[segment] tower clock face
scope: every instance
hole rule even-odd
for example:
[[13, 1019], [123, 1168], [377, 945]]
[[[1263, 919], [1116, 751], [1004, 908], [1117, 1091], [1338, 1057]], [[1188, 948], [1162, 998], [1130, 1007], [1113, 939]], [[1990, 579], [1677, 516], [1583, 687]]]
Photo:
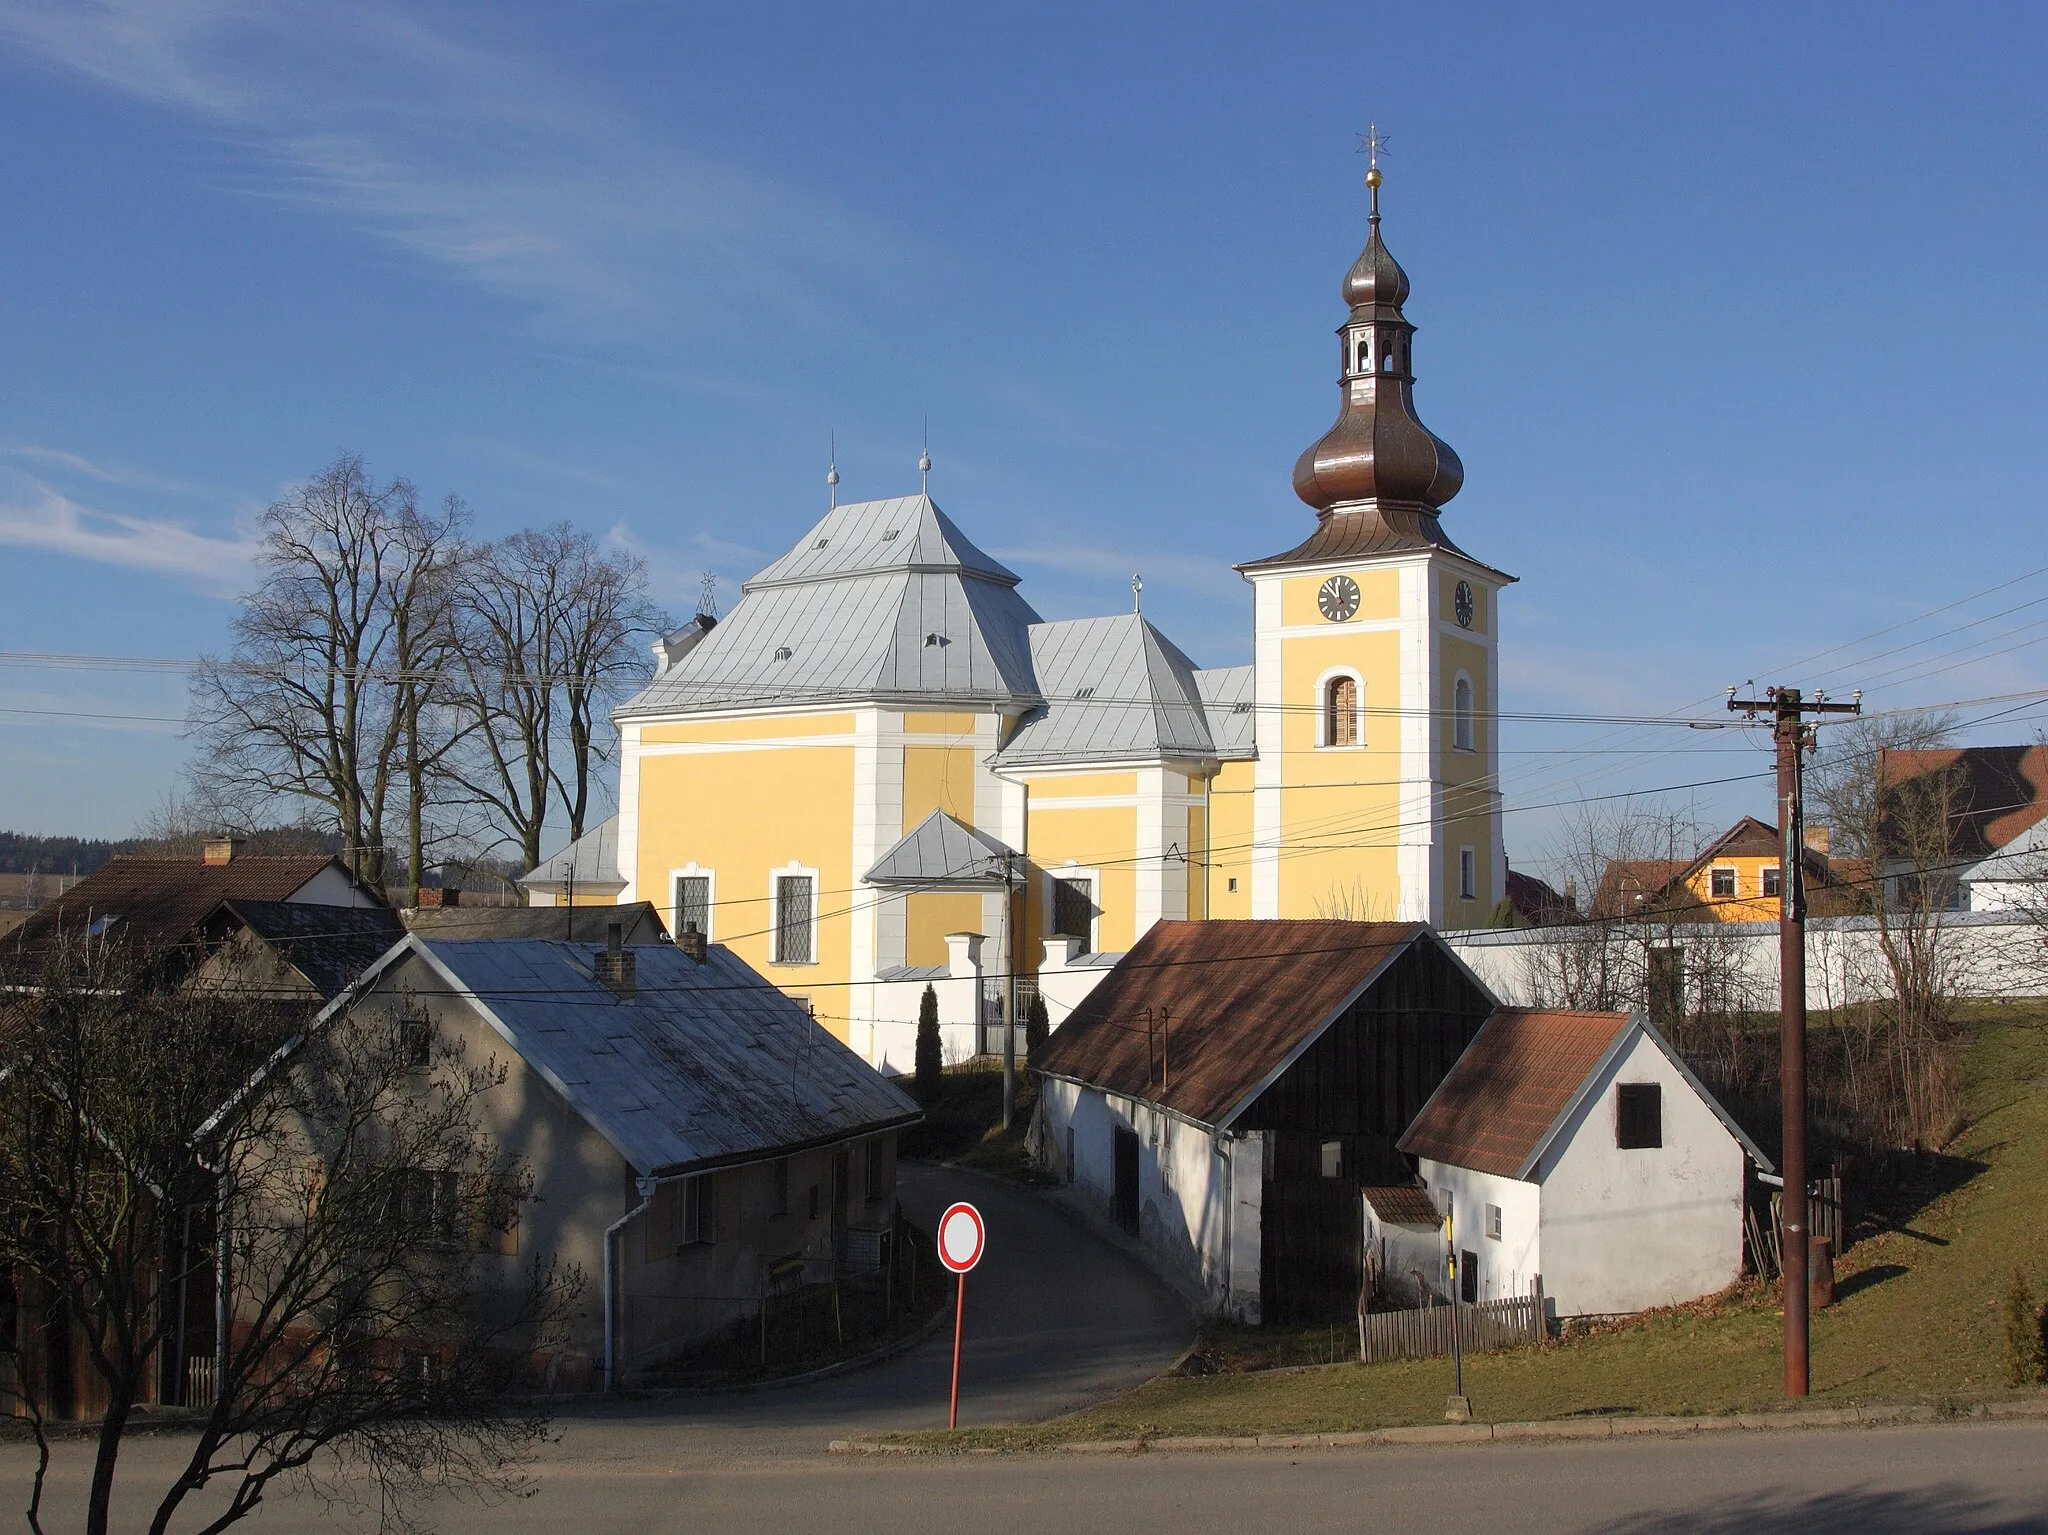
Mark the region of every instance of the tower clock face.
[[1456, 586], [1454, 594], [1454, 612], [1457, 623], [1463, 628], [1470, 628], [1473, 622], [1475, 609], [1473, 591], [1469, 583], [1461, 580]]
[[1319, 610], [1324, 618], [1332, 623], [1347, 621], [1357, 613], [1360, 605], [1360, 588], [1350, 576], [1337, 575], [1329, 578], [1321, 585], [1318, 596]]

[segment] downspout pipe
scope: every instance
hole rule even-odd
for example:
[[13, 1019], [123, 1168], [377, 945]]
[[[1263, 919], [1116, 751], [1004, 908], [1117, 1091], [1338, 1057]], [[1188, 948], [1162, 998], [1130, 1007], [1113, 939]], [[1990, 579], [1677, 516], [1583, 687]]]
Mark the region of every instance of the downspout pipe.
[[603, 1359], [604, 1390], [609, 1393], [615, 1383], [616, 1269], [614, 1254], [617, 1236], [623, 1228], [650, 1208], [660, 1180], [649, 1177], [635, 1178], [635, 1189], [641, 1196], [641, 1202], [604, 1230], [602, 1251], [604, 1300]]

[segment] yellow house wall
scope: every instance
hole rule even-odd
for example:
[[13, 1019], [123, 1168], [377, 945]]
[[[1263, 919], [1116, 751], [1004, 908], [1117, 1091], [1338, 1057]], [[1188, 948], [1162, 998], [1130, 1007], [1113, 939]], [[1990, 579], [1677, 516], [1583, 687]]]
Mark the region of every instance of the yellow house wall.
[[[1250, 846], [1253, 832], [1253, 763], [1249, 761], [1224, 762], [1209, 783], [1208, 808], [1208, 854], [1205, 880], [1209, 914], [1218, 919], [1249, 919], [1252, 915]], [[1234, 879], [1237, 889], [1229, 888]]]
[[[1697, 920], [1728, 922], [1765, 922], [1778, 920], [1780, 903], [1778, 896], [1766, 897], [1762, 895], [1762, 874], [1765, 869], [1781, 867], [1778, 857], [1739, 856], [1716, 859], [1686, 883], [1694, 905], [1693, 917]], [[1733, 867], [1737, 872], [1737, 895], [1731, 898], [1714, 899], [1711, 894], [1711, 872], [1712, 867]]]
[[[638, 862], [640, 883], [650, 898], [666, 903], [668, 871], [693, 861], [716, 872], [713, 935], [777, 985], [793, 993], [831, 986], [819, 999], [818, 1015], [836, 1035], [845, 1038], [843, 982], [851, 975], [849, 908], [859, 872], [850, 868], [852, 840], [853, 748], [819, 747], [641, 757]], [[772, 872], [794, 862], [818, 870], [816, 964], [797, 966], [772, 964]]]

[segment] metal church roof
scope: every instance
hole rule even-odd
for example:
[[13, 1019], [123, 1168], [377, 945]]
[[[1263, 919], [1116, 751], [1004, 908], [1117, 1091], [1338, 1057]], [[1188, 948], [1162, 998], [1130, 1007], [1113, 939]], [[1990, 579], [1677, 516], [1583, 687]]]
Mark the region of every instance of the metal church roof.
[[595, 892], [624, 889], [625, 881], [618, 865], [618, 817], [614, 815], [594, 826], [577, 839], [521, 877], [519, 883], [530, 888], [567, 887], [572, 881], [577, 888]]
[[1027, 719], [998, 755], [1005, 764], [1159, 757], [1207, 757], [1215, 754], [1193, 662], [1138, 613], [1037, 624], [1030, 631], [1032, 660], [1047, 704]]
[[420, 953], [643, 1177], [734, 1163], [911, 1122], [920, 1116], [916, 1103], [726, 948], [711, 944], [702, 963], [669, 946], [637, 946], [635, 989], [623, 998], [596, 978], [591, 946], [536, 940], [447, 942], [412, 935], [399, 952]]
[[974, 546], [926, 496], [838, 506], [807, 533], [797, 546], [745, 584], [742, 598], [728, 617], [617, 712], [620, 718], [672, 715], [723, 708], [878, 700], [1002, 709], [1024, 708], [1038, 701], [1027, 632], [1039, 617], [1016, 592], [1017, 576]]
[[865, 882], [877, 886], [928, 889], [974, 886], [1002, 887], [1008, 879], [1008, 860], [1015, 852], [998, 839], [962, 823], [943, 810], [934, 810], [866, 873]]
[[1195, 677], [1216, 757], [1229, 759], [1255, 757], [1254, 667], [1247, 665], [1196, 671]]

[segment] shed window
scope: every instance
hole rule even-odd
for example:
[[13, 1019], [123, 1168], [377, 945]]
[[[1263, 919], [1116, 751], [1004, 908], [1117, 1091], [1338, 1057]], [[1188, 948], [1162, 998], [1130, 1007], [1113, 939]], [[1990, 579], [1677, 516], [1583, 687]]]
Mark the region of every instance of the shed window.
[[1328, 1140], [1321, 1143], [1321, 1175], [1326, 1179], [1337, 1179], [1342, 1177], [1343, 1169], [1342, 1144], [1341, 1140]]
[[785, 874], [776, 877], [775, 897], [776, 926], [775, 937], [775, 962], [779, 964], [809, 964], [815, 961], [814, 923], [815, 909], [813, 878], [809, 875]]
[[1654, 1083], [1625, 1083], [1617, 1086], [1617, 1112], [1616, 1123], [1618, 1149], [1655, 1149], [1663, 1146], [1661, 1115], [1661, 1085]]
[[715, 1174], [704, 1174], [686, 1180], [683, 1186], [683, 1205], [681, 1227], [678, 1237], [678, 1246], [711, 1243], [716, 1240], [717, 1208]]
[[1351, 676], [1339, 676], [1330, 680], [1325, 689], [1324, 712], [1324, 743], [1329, 746], [1354, 746], [1360, 744], [1359, 683]]
[[1710, 872], [1710, 895], [1714, 898], [1734, 898], [1738, 893], [1736, 868], [1730, 867], [1715, 867]]
[[709, 938], [711, 910], [711, 878], [707, 875], [680, 875], [675, 880], [674, 931], [679, 935], [691, 929]]
[[1089, 952], [1092, 942], [1094, 917], [1096, 912], [1092, 878], [1059, 877], [1052, 881], [1052, 930], [1054, 935], [1080, 940], [1080, 952]]
[[1486, 1204], [1484, 1208], [1485, 1218], [1485, 1232], [1488, 1239], [1498, 1241], [1502, 1239], [1503, 1220], [1503, 1208], [1496, 1204]]
[[886, 1169], [885, 1144], [879, 1139], [868, 1141], [865, 1147], [863, 1173], [865, 1199], [871, 1204], [885, 1199], [890, 1192], [886, 1182]]
[[395, 1024], [395, 1050], [400, 1064], [409, 1069], [423, 1069], [430, 1065], [434, 1030], [432, 1019], [419, 1013], [399, 1017]]
[[1466, 1250], [1459, 1253], [1459, 1277], [1460, 1299], [1469, 1303], [1479, 1300], [1479, 1261], [1476, 1253]]
[[772, 1164], [769, 1214], [771, 1218], [787, 1217], [789, 1208], [790, 1176], [790, 1160], [785, 1157]]
[[1453, 740], [1454, 750], [1474, 751], [1474, 694], [1471, 680], [1461, 676], [1456, 679], [1454, 687], [1454, 725]]

